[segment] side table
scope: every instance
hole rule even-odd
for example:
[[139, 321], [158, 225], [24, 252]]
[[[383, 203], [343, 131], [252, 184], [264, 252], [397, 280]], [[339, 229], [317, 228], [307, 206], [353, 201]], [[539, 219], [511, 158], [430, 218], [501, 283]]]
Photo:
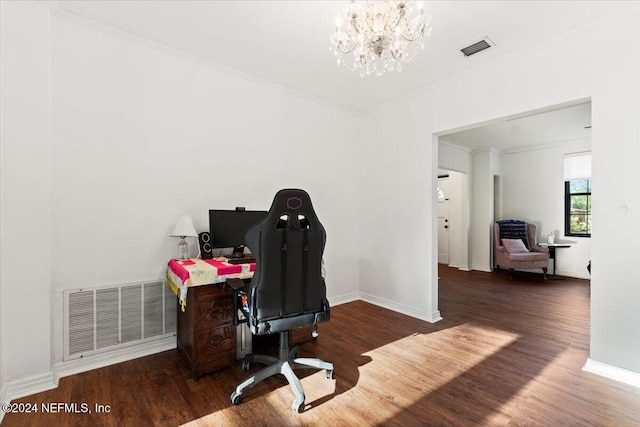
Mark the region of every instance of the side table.
[[553, 265], [551, 275], [555, 276], [556, 262], [556, 249], [559, 248], [570, 248], [572, 244], [560, 243], [552, 243], [554, 244], [546, 243], [538, 243], [539, 246], [546, 247], [549, 249], [549, 253], [550, 257], [553, 261]]

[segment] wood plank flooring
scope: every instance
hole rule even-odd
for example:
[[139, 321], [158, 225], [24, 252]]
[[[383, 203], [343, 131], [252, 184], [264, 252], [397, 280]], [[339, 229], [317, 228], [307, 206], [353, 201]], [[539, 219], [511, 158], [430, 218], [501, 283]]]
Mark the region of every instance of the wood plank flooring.
[[[440, 266], [439, 300], [443, 321], [431, 324], [360, 301], [333, 307], [331, 321], [321, 325], [319, 340], [301, 346], [301, 355], [317, 356], [334, 362], [334, 380], [327, 380], [323, 372], [298, 371], [305, 389], [307, 406], [304, 413], [296, 415], [291, 408], [293, 394], [283, 377], [273, 377], [246, 392], [242, 405], [233, 406], [228, 398], [235, 387], [248, 375], [239, 365], [193, 381], [181, 354], [173, 350], [60, 379], [59, 388], [17, 400], [26, 403], [86, 403], [93, 413], [69, 413], [6, 414], [1, 426], [240, 426], [296, 426], [300, 425], [335, 426], [503, 426], [640, 426], [640, 390], [580, 370], [588, 357], [589, 339], [589, 281], [573, 279], [542, 281], [539, 275], [516, 274], [511, 282], [505, 273], [462, 272]], [[109, 405], [109, 413], [95, 413], [95, 404]]]

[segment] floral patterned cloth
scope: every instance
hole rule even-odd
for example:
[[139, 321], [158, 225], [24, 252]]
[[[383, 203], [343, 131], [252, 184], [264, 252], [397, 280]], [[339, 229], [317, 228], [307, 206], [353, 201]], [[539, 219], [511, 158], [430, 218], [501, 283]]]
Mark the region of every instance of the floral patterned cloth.
[[237, 278], [244, 279], [251, 278], [255, 269], [256, 263], [240, 264], [229, 264], [227, 258], [221, 257], [210, 259], [196, 259], [172, 260], [168, 262], [167, 277], [167, 284], [179, 298], [182, 311], [185, 311], [188, 287], [220, 283], [224, 282], [229, 278]]

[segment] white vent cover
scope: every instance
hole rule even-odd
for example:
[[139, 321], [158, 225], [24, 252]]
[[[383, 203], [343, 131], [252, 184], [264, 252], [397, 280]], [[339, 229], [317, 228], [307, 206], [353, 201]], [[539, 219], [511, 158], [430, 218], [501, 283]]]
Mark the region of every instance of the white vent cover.
[[161, 282], [122, 285], [113, 287], [72, 290], [64, 290], [64, 360], [70, 360], [114, 349], [176, 334], [176, 314], [177, 298], [168, 287]]
[[466, 57], [473, 55], [479, 52], [489, 48], [495, 45], [487, 36], [481, 40], [466, 47], [459, 50], [464, 54], [465, 58]]

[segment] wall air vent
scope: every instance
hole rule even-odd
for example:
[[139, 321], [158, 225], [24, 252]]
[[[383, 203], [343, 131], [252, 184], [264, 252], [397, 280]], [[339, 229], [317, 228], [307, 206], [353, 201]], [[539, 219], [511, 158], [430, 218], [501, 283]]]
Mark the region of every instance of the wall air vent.
[[494, 44], [487, 36], [481, 40], [460, 50], [467, 57], [494, 46]]
[[175, 336], [176, 328], [177, 299], [169, 287], [159, 282], [127, 284], [107, 287], [63, 291], [64, 299], [64, 360], [66, 361], [166, 337]]

